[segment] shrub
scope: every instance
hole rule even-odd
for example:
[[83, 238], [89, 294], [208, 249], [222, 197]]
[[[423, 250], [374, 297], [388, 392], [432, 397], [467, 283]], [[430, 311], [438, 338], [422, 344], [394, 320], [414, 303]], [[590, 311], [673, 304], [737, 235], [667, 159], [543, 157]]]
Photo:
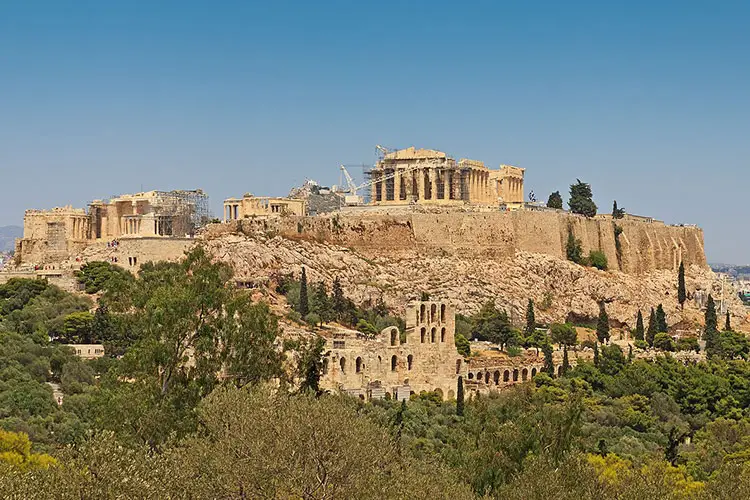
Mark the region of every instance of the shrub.
[[459, 333], [456, 333], [455, 338], [455, 344], [458, 353], [465, 357], [469, 357], [471, 353], [470, 343], [468, 339], [463, 335]]
[[305, 321], [308, 325], [312, 326], [316, 326], [321, 324], [321, 319], [319, 315], [315, 313], [310, 313], [305, 316]]
[[601, 251], [592, 251], [589, 253], [588, 260], [590, 265], [600, 270], [607, 270], [608, 264], [606, 255]]
[[697, 337], [685, 337], [677, 340], [675, 344], [676, 350], [681, 351], [692, 351], [699, 352], [700, 348]]
[[675, 350], [675, 345], [673, 340], [669, 334], [661, 332], [655, 335], [653, 344], [655, 348], [670, 352]]
[[648, 349], [649, 345], [648, 344], [645, 340], [635, 340], [634, 343], [635, 347], [644, 350]]

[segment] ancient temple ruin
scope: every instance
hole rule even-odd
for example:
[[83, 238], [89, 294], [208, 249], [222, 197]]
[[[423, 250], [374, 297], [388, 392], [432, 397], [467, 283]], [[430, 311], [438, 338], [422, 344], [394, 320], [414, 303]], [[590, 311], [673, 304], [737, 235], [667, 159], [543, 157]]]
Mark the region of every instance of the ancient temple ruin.
[[422, 204], [453, 205], [471, 204], [492, 206], [503, 205], [516, 205], [524, 203], [524, 168], [503, 165], [497, 170], [489, 169], [482, 161], [463, 159], [457, 161], [439, 150], [409, 148], [388, 152], [367, 174], [371, 178], [370, 191], [370, 203], [375, 205]]

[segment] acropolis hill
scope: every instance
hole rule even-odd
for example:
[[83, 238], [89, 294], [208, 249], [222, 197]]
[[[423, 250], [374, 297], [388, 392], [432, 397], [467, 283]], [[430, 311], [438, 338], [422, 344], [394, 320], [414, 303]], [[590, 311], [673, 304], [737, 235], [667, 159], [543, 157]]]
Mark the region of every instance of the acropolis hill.
[[[666, 298], [673, 290], [680, 261], [687, 267], [691, 296], [700, 297], [710, 292], [719, 293], [719, 285], [706, 263], [702, 230], [693, 226], [670, 226], [651, 218], [628, 215], [616, 220], [606, 213], [590, 218], [524, 201], [524, 169], [503, 165], [494, 170], [475, 160], [454, 160], [440, 151], [410, 148], [385, 154], [368, 174], [370, 182], [340, 194], [341, 208], [324, 214], [310, 215], [307, 197], [285, 198], [258, 197], [250, 194], [224, 200], [223, 223], [209, 223], [203, 191], [145, 192], [92, 203], [88, 210], [69, 208], [26, 212], [24, 238], [17, 243], [16, 272], [32, 272], [54, 279], [69, 279], [73, 271], [89, 260], [106, 260], [135, 271], [147, 261], [180, 259], [186, 249], [203, 242], [219, 258], [232, 264], [240, 282], [261, 287], [279, 273], [297, 273], [303, 264], [313, 278], [329, 283], [339, 275], [353, 296], [366, 299], [381, 295], [391, 307], [402, 309], [408, 299], [423, 291], [454, 301], [459, 312], [475, 311], [484, 300], [493, 299], [520, 317], [526, 299], [552, 303], [538, 315], [557, 322], [570, 315], [594, 318], [600, 301], [607, 301], [612, 320], [632, 326], [637, 309], [665, 302], [671, 324], [694, 318], [699, 306], [680, 311]], [[566, 260], [566, 242], [570, 233], [581, 242], [583, 254], [599, 250], [607, 257], [608, 271], [579, 266]], [[733, 314], [744, 316], [735, 296], [726, 301]], [[370, 195], [368, 200], [355, 195], [359, 187]]]

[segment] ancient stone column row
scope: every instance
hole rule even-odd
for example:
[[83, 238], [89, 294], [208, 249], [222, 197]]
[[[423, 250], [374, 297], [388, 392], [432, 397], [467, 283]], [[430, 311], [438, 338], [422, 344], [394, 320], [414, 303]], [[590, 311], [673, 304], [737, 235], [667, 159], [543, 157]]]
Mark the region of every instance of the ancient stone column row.
[[72, 239], [88, 239], [88, 219], [81, 217], [76, 217], [72, 219]]
[[469, 198], [472, 203], [489, 204], [493, 203], [493, 198], [490, 187], [489, 171], [478, 169], [471, 169], [469, 173], [470, 196]]
[[231, 220], [235, 220], [239, 219], [239, 203], [232, 204], [224, 204], [224, 222]]
[[[383, 171], [373, 172], [372, 183], [370, 187], [371, 202], [392, 202], [401, 203], [416, 199], [417, 201], [462, 200], [462, 194], [465, 190], [471, 193], [480, 188], [479, 175], [476, 176], [477, 187], [467, 186], [472, 179], [469, 174], [463, 179], [460, 170], [432, 168], [427, 167], [408, 170], [404, 168], [388, 169]], [[469, 201], [475, 201], [471, 197]]]

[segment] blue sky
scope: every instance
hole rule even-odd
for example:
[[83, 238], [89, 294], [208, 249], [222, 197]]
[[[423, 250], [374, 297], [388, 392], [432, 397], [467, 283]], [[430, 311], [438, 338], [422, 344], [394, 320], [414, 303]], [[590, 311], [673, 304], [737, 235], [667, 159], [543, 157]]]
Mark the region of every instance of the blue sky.
[[0, 1], [0, 225], [21, 224], [24, 209], [70, 204], [83, 207], [89, 200], [142, 189], [206, 189], [218, 215], [223, 198], [244, 193], [282, 195], [308, 177], [329, 185], [339, 181], [339, 163], [373, 163], [376, 145], [434, 147], [457, 157], [477, 158], [494, 167], [503, 162], [527, 168], [527, 188], [543, 198], [556, 189], [565, 194], [577, 177], [591, 184], [601, 211], [610, 211], [613, 198], [629, 211], [673, 222], [697, 223], [704, 228], [709, 261], [750, 263], [747, 203], [750, 184], [750, 29], [750, 2], [553, 2], [527, 1], [425, 2], [41, 1]]

